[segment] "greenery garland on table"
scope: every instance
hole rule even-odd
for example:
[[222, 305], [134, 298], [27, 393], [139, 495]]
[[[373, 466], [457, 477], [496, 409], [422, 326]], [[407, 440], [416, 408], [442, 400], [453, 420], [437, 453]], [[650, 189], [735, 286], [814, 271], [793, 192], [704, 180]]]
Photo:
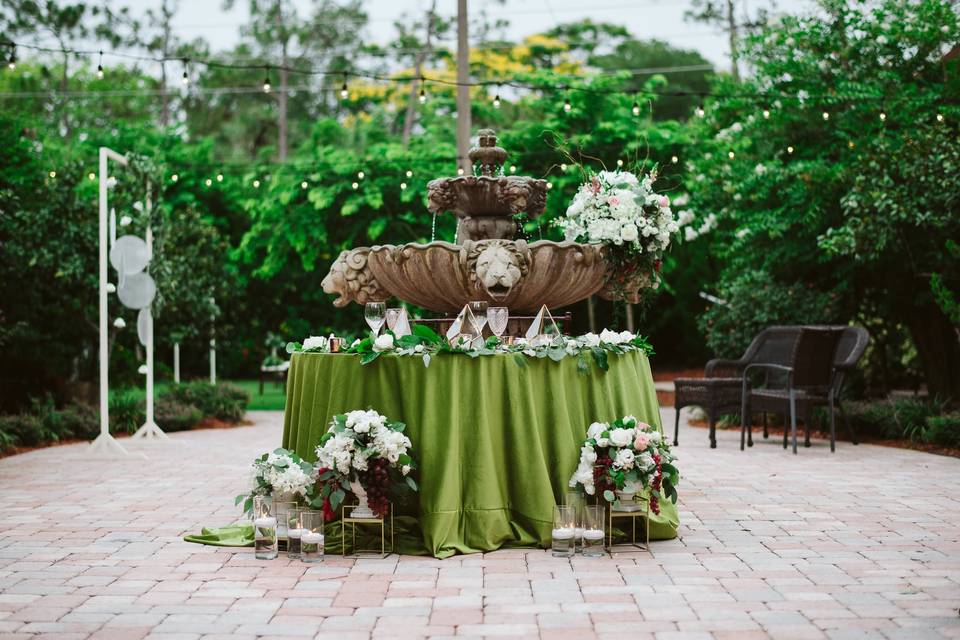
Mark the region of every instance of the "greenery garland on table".
[[[530, 345], [522, 337], [509, 346], [495, 337], [487, 338], [483, 346], [478, 348], [454, 346], [431, 329], [423, 325], [413, 325], [412, 334], [398, 337], [389, 330], [375, 339], [371, 336], [362, 340], [357, 340], [344, 352], [360, 355], [362, 366], [371, 363], [385, 355], [421, 357], [425, 367], [429, 366], [433, 357], [439, 353], [463, 354], [472, 358], [495, 355], [512, 355], [517, 366], [526, 366], [526, 357], [545, 358], [558, 362], [567, 357], [577, 357], [577, 370], [586, 375], [591, 369], [591, 362], [606, 372], [609, 368], [608, 354], [616, 355], [638, 351], [653, 356], [654, 350], [647, 338], [627, 331], [617, 332], [605, 329], [599, 334], [589, 333], [577, 337], [558, 335], [546, 344]], [[312, 335], [302, 343], [292, 342], [287, 344], [287, 353], [329, 353], [328, 339]]]

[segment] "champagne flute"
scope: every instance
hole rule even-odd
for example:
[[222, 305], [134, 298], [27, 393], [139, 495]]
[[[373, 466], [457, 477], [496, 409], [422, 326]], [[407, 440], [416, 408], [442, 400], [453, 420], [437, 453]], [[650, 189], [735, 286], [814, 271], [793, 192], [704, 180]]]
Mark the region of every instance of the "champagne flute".
[[377, 337], [386, 319], [386, 308], [384, 302], [368, 302], [365, 306], [365, 310], [364, 317], [374, 336]]
[[492, 333], [500, 340], [503, 333], [506, 330], [509, 318], [509, 312], [507, 307], [488, 307], [486, 314], [486, 318]]

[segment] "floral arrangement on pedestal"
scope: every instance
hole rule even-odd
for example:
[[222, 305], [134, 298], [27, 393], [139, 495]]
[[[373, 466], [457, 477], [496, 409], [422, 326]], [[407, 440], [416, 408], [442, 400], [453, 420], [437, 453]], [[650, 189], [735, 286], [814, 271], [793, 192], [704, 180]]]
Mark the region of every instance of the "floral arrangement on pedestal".
[[251, 469], [251, 488], [249, 493], [238, 495], [234, 502], [239, 505], [242, 501], [245, 513], [252, 510], [254, 496], [265, 496], [297, 501], [309, 501], [312, 497], [317, 475], [314, 465], [304, 460], [294, 452], [279, 447], [272, 452], [265, 453], [253, 461]]
[[671, 210], [669, 197], [654, 192], [653, 185], [657, 178], [655, 170], [641, 178], [632, 173], [623, 171], [601, 171], [580, 187], [565, 215], [557, 219], [555, 223], [564, 229], [567, 240], [606, 244], [606, 258], [611, 264], [605, 289], [613, 298], [630, 300], [637, 289], [656, 289], [659, 285], [659, 274], [663, 253], [680, 227]]
[[348, 493], [352, 493], [360, 503], [352, 513], [353, 517], [383, 517], [389, 509], [389, 496], [408, 490], [417, 491], [418, 487], [410, 473], [417, 467], [410, 454], [411, 442], [403, 432], [406, 427], [405, 423], [392, 421], [373, 410], [358, 410], [334, 416], [327, 431], [317, 447], [317, 476], [320, 492], [314, 499], [314, 506], [322, 506], [325, 518], [331, 521]]
[[676, 504], [677, 497], [676, 485], [679, 481], [679, 472], [673, 463], [674, 459], [667, 441], [657, 429], [629, 415], [611, 423], [595, 422], [589, 426], [586, 439], [582, 443], [579, 463], [569, 482], [569, 486], [580, 490], [589, 495], [598, 495], [618, 509], [621, 501], [632, 501], [635, 495], [646, 488], [650, 490], [650, 510], [659, 514], [659, 500], [661, 493]]

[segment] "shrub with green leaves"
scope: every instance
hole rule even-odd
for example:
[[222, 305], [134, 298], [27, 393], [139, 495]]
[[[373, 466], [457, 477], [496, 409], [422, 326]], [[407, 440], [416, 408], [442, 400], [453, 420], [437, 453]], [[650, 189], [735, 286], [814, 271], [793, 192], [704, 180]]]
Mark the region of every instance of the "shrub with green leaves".
[[192, 405], [198, 408], [206, 417], [213, 417], [228, 422], [239, 422], [243, 417], [250, 399], [248, 393], [244, 390], [231, 384], [221, 383], [213, 385], [200, 381], [172, 386], [162, 397], [170, 399], [182, 405]]
[[154, 415], [155, 421], [160, 428], [168, 432], [189, 430], [202, 420], [204, 416], [202, 411], [194, 405], [181, 403], [171, 398], [164, 397], [159, 399], [155, 406]]
[[145, 421], [145, 403], [143, 395], [136, 389], [128, 389], [111, 394], [109, 402], [109, 415], [111, 431], [124, 433], [134, 433]]

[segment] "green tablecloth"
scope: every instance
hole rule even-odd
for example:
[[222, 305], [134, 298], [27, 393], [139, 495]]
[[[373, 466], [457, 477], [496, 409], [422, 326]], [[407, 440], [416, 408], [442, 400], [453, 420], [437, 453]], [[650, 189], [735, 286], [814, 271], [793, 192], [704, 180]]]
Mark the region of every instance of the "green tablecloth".
[[[405, 421], [419, 468], [419, 519], [426, 551], [437, 557], [498, 549], [503, 546], [550, 546], [553, 504], [561, 501], [579, 458], [579, 447], [591, 422], [632, 415], [660, 428], [659, 410], [647, 357], [639, 352], [610, 356], [610, 369], [606, 373], [595, 367], [586, 375], [577, 372], [575, 357], [556, 362], [546, 359], [526, 358], [526, 366], [519, 366], [512, 356], [483, 356], [476, 358], [455, 354], [440, 354], [425, 369], [420, 358], [387, 356], [362, 367], [356, 355], [300, 353], [293, 355], [288, 377], [283, 446], [312, 461], [316, 459], [315, 448], [333, 415], [370, 407], [394, 420]], [[667, 501], [651, 524], [651, 539], [675, 538], [678, 521], [676, 507]]]

